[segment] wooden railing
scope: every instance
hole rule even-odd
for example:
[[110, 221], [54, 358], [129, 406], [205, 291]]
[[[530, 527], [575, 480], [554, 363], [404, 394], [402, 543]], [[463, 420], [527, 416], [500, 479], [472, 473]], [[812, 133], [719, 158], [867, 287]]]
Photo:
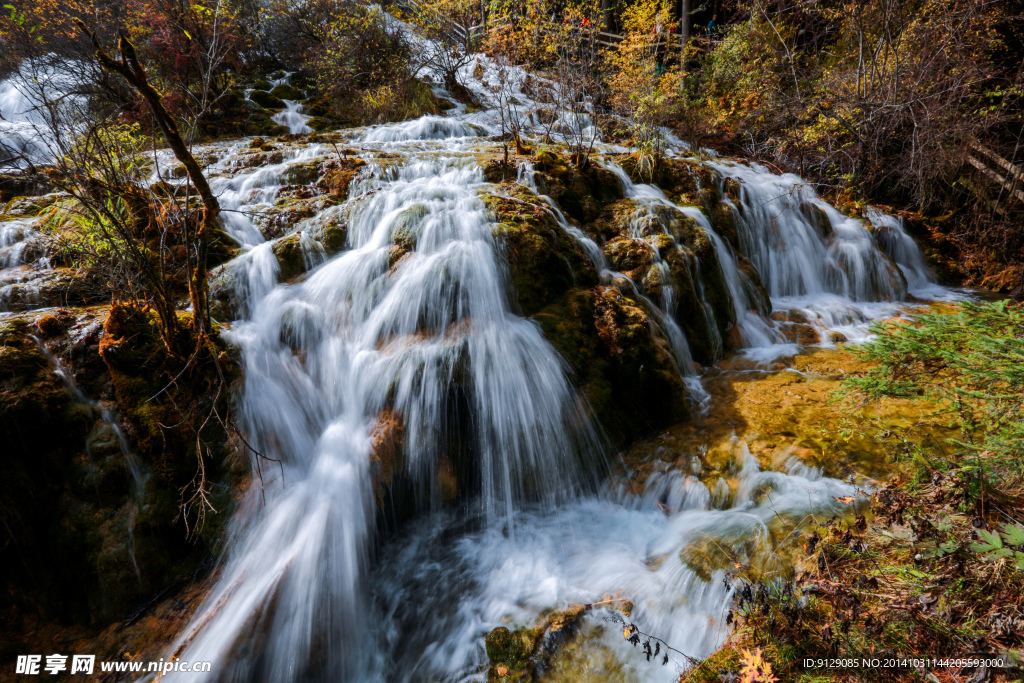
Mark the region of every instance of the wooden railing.
[[995, 152], [979, 143], [971, 143], [970, 147], [977, 152], [978, 156], [968, 155], [967, 161], [984, 175], [1000, 185], [1001, 191], [1006, 191], [1009, 197], [1024, 202], [1024, 169], [1017, 165], [1007, 160]]
[[[511, 27], [512, 23], [491, 24], [484, 18], [483, 22], [470, 26], [465, 26], [451, 19], [434, 14], [433, 18], [450, 37], [462, 45], [469, 46], [478, 43], [487, 32]], [[667, 31], [663, 31], [653, 36], [655, 51], [680, 49], [681, 36]], [[626, 36], [604, 31], [596, 31], [594, 43], [608, 47], [616, 47]], [[690, 36], [689, 40], [701, 52], [709, 52], [719, 41], [713, 41], [710, 36]], [[398, 5], [411, 13], [420, 13], [424, 11], [419, 0], [402, 0]]]

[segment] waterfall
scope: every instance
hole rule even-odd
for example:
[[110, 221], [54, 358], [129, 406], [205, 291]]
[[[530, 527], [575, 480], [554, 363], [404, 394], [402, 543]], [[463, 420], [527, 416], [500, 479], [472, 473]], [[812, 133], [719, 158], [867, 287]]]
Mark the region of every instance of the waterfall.
[[[87, 67], [79, 62], [52, 54], [23, 62], [18, 70], [8, 75], [0, 84], [0, 161], [9, 166], [22, 167], [28, 163], [43, 164], [50, 162], [59, 151], [55, 149], [54, 124], [65, 127], [74, 134], [82, 118], [79, 109], [87, 103], [84, 97], [74, 93], [82, 84], [82, 73]], [[15, 159], [23, 154], [24, 160]]]
[[[306, 669], [317, 653], [325, 653], [320, 676], [356, 680], [370, 665], [364, 627], [369, 541], [373, 533], [373, 429], [386, 410], [405, 419], [405, 461], [399, 464], [426, 510], [440, 503], [443, 470], [470, 458], [479, 514], [508, 530], [515, 528], [515, 512], [525, 500], [548, 505], [569, 499], [585, 477], [585, 460], [596, 444], [581, 404], [565, 377], [565, 365], [543, 337], [537, 324], [510, 314], [504, 262], [476, 191], [484, 179], [472, 160], [450, 157], [413, 159], [393, 171], [372, 196], [353, 205], [348, 250], [327, 262], [299, 284], [278, 286], [255, 305], [251, 319], [236, 324], [230, 336], [243, 350], [247, 378], [239, 416], [256, 451], [281, 463], [282, 475], [266, 487], [267, 506], [240, 521], [221, 579], [180, 644], [186, 659], [224, 661], [240, 648], [260, 650], [259, 660], [236, 658], [234, 679], [299, 680], [314, 673]], [[398, 263], [389, 263], [398, 228], [411, 247]]]
[[772, 298], [811, 296], [819, 294], [836, 294], [855, 301], [900, 300], [906, 295], [906, 284], [898, 268], [877, 247], [869, 231], [860, 220], [845, 216], [819, 198], [801, 178], [792, 174], [775, 175], [760, 167], [740, 164], [710, 163], [722, 176], [740, 179], [741, 204], [737, 209], [741, 250], [755, 264]]
[[49, 127], [44, 114], [39, 109], [39, 101], [30, 93], [23, 74], [16, 73], [3, 80], [0, 85], [0, 150], [8, 161], [14, 154], [22, 154], [35, 163], [45, 162], [51, 155], [49, 147]]
[[[237, 256], [222, 268], [232, 274], [237, 318], [224, 334], [241, 349], [245, 380], [235, 413], [261, 465], [230, 526], [220, 567], [197, 613], [168, 650], [167, 657], [214, 662], [214, 674], [170, 673], [165, 679], [235, 681], [483, 681], [485, 674], [484, 634], [500, 625], [532, 627], [544, 611], [621, 595], [636, 606], [629, 620], [695, 657], [707, 656], [726, 639], [731, 590], [723, 581], [734, 560], [770, 570], [780, 538], [808, 516], [851, 516], [858, 507], [837, 503], [868, 483], [833, 480], [795, 459], [779, 458], [767, 472], [738, 440], [720, 478], [707, 478], [697, 455], [688, 466], [653, 461], [641, 495], [605, 475], [606, 444], [560, 358], [535, 321], [513, 314], [507, 259], [479, 195], [486, 187], [478, 157], [497, 153], [496, 65], [481, 55], [481, 79], [469, 63], [462, 74], [484, 107], [344, 133], [344, 139], [367, 163], [350, 185], [348, 201], [271, 231], [260, 219], [288, 189], [312, 185], [335, 149], [297, 140], [271, 148], [248, 140], [211, 147], [218, 159], [207, 161], [211, 188], [221, 201], [225, 231], [237, 244]], [[555, 201], [539, 192], [529, 162], [519, 168], [519, 180], [593, 263], [604, 287], [616, 287], [646, 311], [671, 352], [699, 410], [714, 410], [692, 357], [700, 343], [717, 359], [727, 349], [794, 349], [768, 314], [796, 311], [822, 328], [852, 330], [873, 318], [900, 314], [905, 295], [944, 297], [901, 221], [871, 209], [866, 222], [840, 214], [797, 177], [720, 159], [705, 163], [735, 186], [724, 195], [737, 227], [735, 236], [722, 231], [709, 207], [676, 205], [657, 187], [632, 181], [614, 160], [627, 149], [597, 142], [597, 162], [616, 173], [633, 208], [627, 238], [643, 243], [653, 256], [652, 283], [642, 283], [611, 267], [601, 240], [567, 218]], [[618, 613], [606, 606], [589, 611], [582, 628], [592, 644], [621, 665], [617, 680], [674, 681], [685, 662], [654, 666], [607, 626]], [[47, 121], [11, 77], [0, 84], [0, 140], [32, 158], [45, 158]], [[513, 93], [523, 107], [548, 112], [553, 136], [598, 135], [589, 116], [560, 113], [524, 94], [522, 73]], [[26, 261], [35, 220], [0, 223], [0, 269]], [[309, 233], [327, 219], [345, 223], [347, 248], [329, 256]], [[274, 248], [298, 234], [307, 273], [285, 276]], [[289, 100], [273, 120], [295, 133], [311, 132], [301, 104]], [[709, 246], [699, 257], [677, 230], [680, 223]], [[157, 155], [154, 183], [173, 162], [166, 152]], [[669, 136], [670, 156], [689, 157], [685, 143]], [[378, 528], [400, 508], [406, 516], [393, 528]]]
[[934, 274], [930, 271], [918, 246], [904, 228], [902, 219], [885, 213], [875, 207], [868, 207], [865, 214], [874, 229], [874, 239], [879, 246], [899, 267], [907, 283], [910, 293], [926, 298], [940, 294]]
[[304, 134], [314, 132], [307, 123], [311, 117], [303, 113], [303, 104], [292, 100], [284, 99], [285, 109], [271, 117], [273, 122], [288, 128], [290, 134]]

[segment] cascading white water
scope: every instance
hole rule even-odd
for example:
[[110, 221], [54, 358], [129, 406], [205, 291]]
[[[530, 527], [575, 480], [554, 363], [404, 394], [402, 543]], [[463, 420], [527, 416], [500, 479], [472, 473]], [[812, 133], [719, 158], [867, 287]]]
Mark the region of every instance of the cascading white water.
[[[84, 104], [85, 98], [73, 93], [81, 85], [81, 75], [84, 67], [81, 63], [54, 55], [47, 55], [37, 59], [27, 60], [16, 71], [0, 82], [0, 161], [16, 167], [24, 166], [28, 162], [38, 164], [51, 162], [57, 152], [53, 131], [54, 124], [65, 127], [74, 132], [77, 122], [77, 108]], [[23, 155], [21, 160], [11, 158]]]
[[[906, 286], [898, 269], [878, 250], [870, 233], [861, 221], [843, 215], [818, 197], [802, 179], [792, 174], [775, 175], [757, 166], [711, 162], [711, 166], [727, 177], [738, 178], [741, 182], [742, 210], [737, 209], [741, 250], [757, 268], [772, 299], [831, 293], [856, 301], [901, 300], [906, 292]], [[818, 215], [807, 215], [809, 211], [818, 211]]]
[[[702, 564], [699, 548], [724, 547], [743, 562], [763, 562], [778, 541], [777, 523], [796, 524], [812, 513], [827, 517], [853, 512], [836, 499], [856, 495], [856, 486], [829, 478], [797, 461], [780, 461], [767, 473], [739, 442], [731, 469], [709, 487], [699, 481], [699, 459], [688, 471], [657, 469], [638, 498], [611, 486], [596, 495], [584, 486], [598, 444], [561, 361], [535, 324], [510, 313], [506, 263], [480, 199], [484, 179], [476, 158], [495, 115], [488, 111], [374, 127], [355, 141], [370, 163], [350, 187], [350, 201], [322, 213], [344, 211], [348, 218], [348, 249], [319, 265], [299, 281], [281, 284], [272, 244], [245, 213], [274, 202], [288, 167], [326, 153], [315, 147], [255, 172], [228, 173], [241, 144], [218, 162], [211, 185], [229, 211], [227, 229], [245, 251], [235, 262], [243, 317], [229, 334], [242, 349], [246, 381], [238, 416], [255, 450], [276, 461], [263, 469], [265, 489], [250, 491], [234, 523], [220, 577], [190, 624], [170, 650], [184, 661], [215, 661], [214, 680], [484, 681], [483, 635], [499, 625], [532, 625], [543, 610], [620, 594], [637, 604], [631, 620], [693, 656], [704, 657], [725, 639], [729, 595], [723, 563]], [[769, 181], [755, 168], [718, 164], [720, 172], [743, 180], [741, 253], [767, 269], [770, 294], [815, 295], [802, 301], [813, 307], [827, 295], [844, 300], [902, 297], [901, 284], [862, 224], [829, 214], [830, 207], [803, 195], [829, 217], [831, 237], [807, 231], [815, 226], [794, 207], [764, 208], [790, 179]], [[626, 192], [640, 207], [666, 204], [692, 218], [711, 238], [744, 345], [777, 344], [780, 335], [756, 311], [761, 308], [730, 246], [697, 208], [672, 206], [655, 187], [634, 184], [622, 175]], [[401, 462], [391, 464], [422, 515], [374, 554], [379, 476], [375, 444], [388, 420], [403, 424]], [[681, 661], [665, 668], [646, 662], [614, 629], [598, 630], [614, 612], [599, 607], [584, 620], [594, 646], [610, 652], [622, 668], [606, 680], [675, 681]], [[699, 388], [681, 330], [673, 317], [675, 291], [670, 285], [648, 308], [672, 342], [682, 373]], [[601, 248], [548, 199], [537, 198], [590, 256], [606, 285], [631, 288], [627, 277], [609, 270]], [[459, 505], [443, 506], [442, 480], [459, 468]], [[887, 250], [903, 268], [907, 257], [891, 244]], [[202, 674], [170, 674], [171, 679], [203, 680]], [[519, 181], [536, 190], [524, 166]]]
[[[660, 232], [670, 236], [676, 249], [682, 248], [650, 208], [660, 205], [671, 206], [696, 221], [713, 244], [721, 273], [728, 289], [740, 337], [745, 347], [760, 347], [784, 342], [782, 336], [756, 311], [760, 306], [754, 301], [753, 288], [739, 269], [731, 249], [716, 232], [708, 219], [701, 210], [691, 206], [678, 206], [669, 201], [661, 190], [654, 186], [634, 183], [617, 164], [607, 162], [605, 166], [616, 174], [623, 186], [625, 196], [634, 200], [641, 208], [647, 208], [647, 215], [638, 216], [631, 237], [648, 241], [660, 261], [660, 255], [649, 231], [652, 226], [658, 226]], [[713, 312], [706, 302], [702, 300], [701, 307], [709, 330], [715, 331], [716, 323]], [[670, 297], [664, 307], [669, 316], [674, 314]], [[672, 289], [666, 286], [664, 290], [671, 297]], [[723, 342], [719, 339], [716, 345], [720, 350]]]
[[50, 158], [48, 139], [49, 127], [43, 113], [38, 108], [38, 103], [28, 92], [21, 74], [15, 74], [0, 82], [0, 149], [8, 157], [14, 154], [23, 154], [34, 162], [38, 163]]
[[301, 102], [284, 99], [285, 109], [273, 116], [272, 121], [280, 125], [286, 126], [291, 134], [301, 134], [312, 133], [313, 129], [307, 123], [311, 117], [303, 113], [303, 106]]
[[[259, 661], [238, 659], [233, 678], [263, 677], [280, 682], [312, 675], [307, 666], [323, 652], [322, 673], [329, 680], [358, 680], [371, 664], [365, 657], [366, 570], [372, 530], [371, 429], [385, 408], [404, 417], [407, 459], [403, 468], [428, 501], [434, 497], [435, 478], [453, 435], [473, 454], [483, 515], [511, 523], [521, 500], [556, 502], [571, 494], [582, 477], [579, 460], [594, 444], [579, 402], [565, 378], [564, 363], [542, 337], [538, 325], [509, 313], [505, 267], [477, 192], [483, 176], [471, 159], [416, 159], [395, 170], [371, 197], [353, 208], [348, 250], [325, 264], [299, 285], [281, 285], [256, 304], [252, 319], [236, 326], [231, 336], [244, 350], [247, 381], [240, 416], [256, 450], [281, 462], [284, 476], [266, 490], [267, 506], [241, 523], [221, 580], [182, 642], [186, 659], [223, 661], [248, 642], [254, 625], [261, 624]], [[388, 264], [396, 221], [414, 208], [419, 220], [401, 222], [404, 231], [413, 230], [415, 247], [399, 264]], [[459, 422], [451, 419], [458, 401], [469, 409]]]
[[31, 250], [32, 240], [39, 236], [35, 229], [36, 219], [19, 219], [0, 223], [0, 270], [17, 266], [26, 263], [26, 254]]
[[[573, 604], [600, 602], [606, 594], [631, 600], [636, 606], [629, 620], [694, 657], [706, 657], [729, 636], [726, 617], [732, 590], [722, 581], [731, 563], [712, 551], [728, 547], [733, 562], [758, 563], [769, 559], [785, 524], [799, 523], [808, 515], [847, 517], [854, 511], [836, 502], [837, 497], [856, 495], [855, 486], [830, 479], [796, 461], [780, 464], [782, 472], [763, 472], [742, 442], [736, 444], [732, 486], [719, 478], [711, 490], [692, 474], [663, 468], [650, 476], [640, 497], [612, 487], [599, 496], [583, 498], [552, 511], [525, 509], [517, 515], [518, 532], [513, 538], [494, 528], [473, 528], [456, 516], [440, 514], [419, 523], [384, 553], [373, 576], [376, 600], [382, 611], [385, 661], [389, 662], [381, 681], [482, 681], [486, 659], [481, 642], [483, 633], [498, 626], [532, 625], [542, 610]], [[577, 680], [673, 682], [688, 663], [674, 654], [668, 666], [652, 663], [623, 640], [613, 610], [597, 607], [584, 624], [591, 649], [612, 652], [622, 668], [605, 672], [598, 668], [577, 672]]]
[[874, 237], [877, 244], [900, 268], [907, 282], [910, 293], [926, 298], [941, 293], [936, 285], [936, 280], [926, 263], [921, 250], [904, 228], [902, 219], [886, 214], [875, 207], [868, 207], [865, 213], [867, 218], [874, 227]]

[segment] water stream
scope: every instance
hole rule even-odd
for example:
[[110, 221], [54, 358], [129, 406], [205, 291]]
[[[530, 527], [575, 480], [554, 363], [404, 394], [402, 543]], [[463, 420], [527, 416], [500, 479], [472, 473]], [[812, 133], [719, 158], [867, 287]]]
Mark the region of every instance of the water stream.
[[[245, 271], [246, 303], [229, 336], [244, 352], [246, 384], [239, 418], [257, 450], [281, 462], [280, 473], [266, 482], [265, 507], [254, 492], [235, 521], [221, 577], [202, 607], [170, 650], [185, 660], [217, 661], [215, 680], [483, 681], [487, 669], [482, 637], [498, 624], [531, 625], [543, 610], [620, 594], [636, 604], [631, 620], [696, 657], [707, 656], [725, 637], [730, 592], [720, 565], [707, 570], [684, 560], [689, 547], [704, 547], [710, 539], [751, 563], [770, 557], [774, 524], [842, 513], [836, 498], [855, 494], [856, 488], [794, 461], [768, 472], [737, 442], [732, 480], [703, 483], [697, 470], [659, 470], [638, 497], [603, 479], [607, 454], [585, 403], [568, 381], [566, 366], [532, 321], [512, 314], [506, 262], [478, 195], [485, 186], [477, 154], [491, 145], [478, 137], [486, 121], [471, 114], [472, 120], [432, 117], [369, 129], [350, 140], [370, 162], [349, 190], [347, 248], [298, 281], [277, 284], [267, 242], [242, 217], [230, 228], [246, 251], [232, 266]], [[756, 242], [759, 220], [781, 221], [791, 215], [765, 217], [752, 188], [742, 205], [751, 259], [764, 268], [772, 299], [831, 295], [856, 311], [860, 323], [870, 319], [872, 301], [903, 298], [903, 277], [856, 219], [834, 218], [834, 237], [826, 238], [793, 219], [775, 232], [776, 243]], [[753, 299], [731, 250], [699, 208], [677, 206], [711, 236], [746, 346], [777, 346], [783, 339]], [[584, 621], [591, 647], [614, 661], [607, 680], [671, 681], [685, 662], [653, 667], [610, 627], [612, 610], [600, 606]], [[276, 176], [324, 151], [314, 145], [276, 165], [214, 179], [218, 193], [239, 210], [273, 199]], [[403, 480], [415, 518], [381, 547], [375, 488], [385, 468]], [[628, 286], [620, 274], [609, 271], [597, 243], [569, 221], [549, 199], [537, 196], [568, 234], [579, 241], [611, 286]], [[403, 427], [404, 461], [382, 466], [376, 448], [381, 426], [396, 421]], [[657, 189], [622, 178], [627, 193], [640, 207], [671, 203]], [[770, 173], [732, 165], [728, 173], [753, 187], [769, 183]], [[692, 368], [679, 327], [666, 324], [681, 368]], [[662, 320], [675, 321], [670, 287], [659, 301], [646, 301]], [[453, 471], [470, 486], [452, 501], [444, 488]], [[405, 255], [393, 260], [399, 240]], [[519, 176], [530, 187], [528, 167]]]
[[[608, 476], [611, 453], [561, 358], [534, 321], [514, 314], [508, 264], [480, 195], [487, 187], [479, 158], [499, 156], [495, 110], [488, 107], [349, 132], [346, 143], [368, 162], [349, 187], [348, 200], [271, 235], [255, 219], [288, 187], [313, 183], [294, 174], [302, 166], [337, 153], [317, 143], [294, 143], [254, 169], [243, 165], [250, 141], [220, 146], [208, 171], [239, 254], [227, 267], [235, 274], [236, 316], [228, 336], [242, 351], [246, 380], [236, 413], [251, 445], [276, 463], [246, 495], [232, 523], [218, 579], [191, 622], [168, 649], [168, 656], [215, 663], [212, 674], [170, 673], [166, 681], [486, 681], [485, 633], [498, 626], [532, 626], [543, 611], [578, 603], [601, 603], [582, 620], [594, 671], [578, 680], [673, 681], [686, 661], [654, 666], [622, 639], [608, 595], [634, 603], [631, 621], [696, 658], [709, 655], [727, 636], [731, 589], [723, 581], [728, 564], [707, 559], [709, 544], [752, 566], [772, 563], [781, 525], [848, 512], [835, 498], [856, 495], [856, 484], [828, 478], [794, 459], [766, 472], [739, 441], [727, 477], [708, 481], [696, 457], [689, 468], [656, 467], [639, 496]], [[724, 310], [744, 351], [765, 358], [796, 351], [768, 314], [798, 309], [817, 326], [862, 339], [871, 320], [901, 314], [908, 292], [920, 298], [945, 297], [900, 222], [875, 210], [866, 221], [845, 216], [816, 196], [799, 178], [720, 158], [704, 163], [740, 188], [731, 205], [738, 228], [736, 245], [719, 233], [705, 208], [675, 205], [656, 187], [633, 182], [615, 163], [615, 145], [597, 144], [598, 162], [619, 175], [625, 195], [637, 207], [629, 237], [648, 243], [663, 277], [657, 296], [644, 296], [631, 279], [610, 269], [598, 241], [537, 191], [529, 164], [520, 168], [519, 180], [593, 262], [605, 286], [616, 287], [643, 304], [664, 334], [695, 403], [712, 412], [680, 318], [680, 289], [666, 265], [665, 249], [684, 250], [662, 220], [666, 211], [681, 214], [708, 237], [729, 301]], [[282, 283], [274, 245], [300, 232], [310, 273]], [[347, 248], [329, 258], [308, 234], [311, 225], [342, 215], [347, 222]], [[0, 230], [0, 268], [16, 264], [31, 225], [5, 223]], [[691, 264], [700, 314], [709, 330], [724, 327], [701, 289], [699, 264]], [[497, 79], [495, 66], [481, 57], [482, 79], [462, 74], [485, 104]], [[296, 133], [310, 132], [300, 104], [291, 101], [275, 120]], [[765, 284], [767, 300], [739, 265], [747, 258]], [[379, 522], [400, 506], [406, 523], [385, 530]], [[586, 116], [572, 116], [560, 124], [597, 133]], [[383, 483], [393, 483], [402, 500], [379, 500]], [[728, 343], [717, 331], [708, 344], [720, 354]], [[516, 90], [523, 107], [546, 107]], [[11, 98], [0, 84], [5, 117]], [[677, 143], [671, 153], [686, 157], [690, 150]]]

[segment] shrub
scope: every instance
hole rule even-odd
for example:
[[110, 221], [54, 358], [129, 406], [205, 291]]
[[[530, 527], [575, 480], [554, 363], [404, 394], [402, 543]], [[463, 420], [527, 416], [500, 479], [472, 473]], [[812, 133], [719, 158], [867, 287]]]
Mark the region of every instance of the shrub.
[[996, 477], [1019, 476], [1024, 470], [1020, 455], [1024, 450], [1024, 339], [1024, 308], [1003, 300], [997, 303], [965, 302], [956, 313], [928, 313], [921, 315], [911, 324], [876, 324], [873, 329], [877, 337], [859, 352], [879, 365], [864, 375], [848, 380], [848, 386], [866, 397], [875, 399], [887, 396], [913, 397], [920, 395], [942, 399], [959, 425], [963, 436], [953, 443], [968, 457], [960, 467], [966, 475], [991, 481]]

